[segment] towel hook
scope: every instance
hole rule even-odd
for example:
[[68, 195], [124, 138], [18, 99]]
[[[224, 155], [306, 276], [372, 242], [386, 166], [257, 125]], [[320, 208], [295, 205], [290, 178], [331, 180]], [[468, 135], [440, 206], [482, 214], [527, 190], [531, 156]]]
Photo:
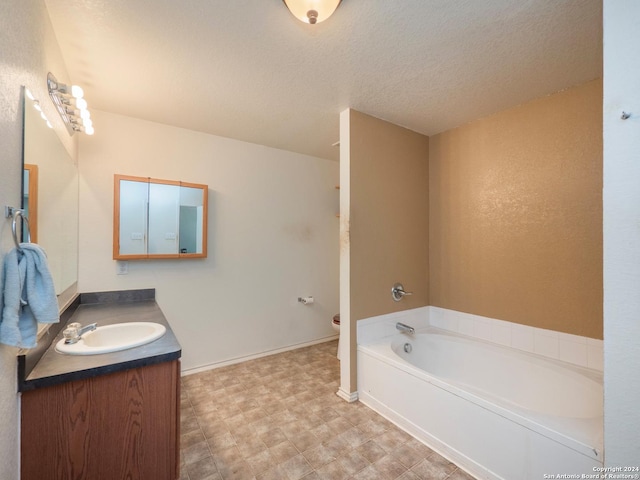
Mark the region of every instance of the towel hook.
[[31, 243], [30, 231], [28, 219], [24, 214], [24, 210], [15, 208], [16, 207], [5, 206], [5, 218], [12, 218], [12, 231], [13, 239], [17, 249], [21, 251], [20, 243], [21, 243], [18, 237], [17, 222], [18, 217], [20, 217], [23, 225], [26, 227], [27, 243]]

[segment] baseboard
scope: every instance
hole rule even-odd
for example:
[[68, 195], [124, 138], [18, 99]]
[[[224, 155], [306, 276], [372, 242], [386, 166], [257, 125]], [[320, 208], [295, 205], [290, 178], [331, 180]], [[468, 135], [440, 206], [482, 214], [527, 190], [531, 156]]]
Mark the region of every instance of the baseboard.
[[328, 337], [324, 337], [313, 341], [296, 344], [281, 348], [266, 351], [258, 353], [234, 358], [198, 367], [182, 370], [181, 376], [186, 376], [239, 363], [293, 350], [331, 341], [338, 339], [340, 335], [333, 335]]
[[350, 403], [352, 403], [358, 400], [358, 392], [352, 392], [350, 393], [345, 391], [341, 388], [339, 388], [339, 389], [336, 393], [339, 397], [346, 401]]

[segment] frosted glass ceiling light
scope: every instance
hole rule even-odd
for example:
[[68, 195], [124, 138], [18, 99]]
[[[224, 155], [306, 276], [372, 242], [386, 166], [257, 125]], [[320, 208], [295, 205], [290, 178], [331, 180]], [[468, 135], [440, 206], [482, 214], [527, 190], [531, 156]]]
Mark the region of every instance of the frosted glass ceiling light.
[[320, 23], [330, 17], [337, 8], [341, 2], [341, 0], [282, 0], [286, 5], [292, 14], [302, 22], [312, 24]]
[[71, 136], [76, 132], [84, 132], [90, 135], [93, 134], [93, 128], [91, 124], [87, 125], [87, 121], [90, 122], [87, 101], [83, 98], [84, 94], [83, 89], [75, 85], [69, 86], [58, 82], [51, 72], [47, 77], [47, 83], [50, 96]]

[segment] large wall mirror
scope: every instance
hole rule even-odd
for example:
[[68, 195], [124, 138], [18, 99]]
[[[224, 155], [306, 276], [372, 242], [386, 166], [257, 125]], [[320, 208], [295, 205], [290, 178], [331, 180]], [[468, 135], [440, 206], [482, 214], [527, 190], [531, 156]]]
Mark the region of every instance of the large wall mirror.
[[[64, 303], [66, 297], [75, 293], [78, 273], [78, 224], [79, 183], [77, 166], [63, 145], [57, 134], [41, 115], [38, 102], [27, 95], [27, 89], [23, 87], [22, 92], [24, 116], [23, 143], [23, 203], [22, 207], [29, 221], [32, 242], [37, 243], [45, 250], [59, 303]], [[26, 232], [23, 231], [22, 241], [27, 242]]]
[[203, 258], [207, 256], [207, 223], [208, 189], [207, 185], [122, 175], [114, 175], [114, 216], [113, 259], [120, 260], [158, 258]]

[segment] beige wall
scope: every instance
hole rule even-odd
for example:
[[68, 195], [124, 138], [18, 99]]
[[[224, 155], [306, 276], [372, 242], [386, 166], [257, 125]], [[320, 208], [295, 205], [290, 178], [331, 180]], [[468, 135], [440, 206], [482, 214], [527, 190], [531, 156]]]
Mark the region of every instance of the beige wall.
[[[349, 327], [350, 363], [348, 367], [343, 356], [341, 368], [341, 389], [355, 392], [355, 381], [356, 321], [365, 318], [428, 305], [429, 298], [428, 263], [428, 167], [429, 141], [428, 137], [353, 110], [346, 110], [341, 116], [341, 312]], [[400, 282], [413, 294], [398, 302], [392, 300], [391, 289], [395, 282]]]
[[429, 247], [430, 303], [435, 306], [583, 336], [602, 339], [602, 83], [598, 80], [502, 112], [430, 138], [429, 169], [430, 232]]
[[[376, 118], [351, 110], [350, 129], [350, 177], [351, 315], [352, 321], [374, 316], [429, 305], [429, 282], [426, 267], [428, 263], [428, 233], [429, 229], [428, 194], [425, 187], [428, 183], [428, 167], [429, 141], [427, 137]], [[406, 290], [414, 293], [400, 302], [393, 302], [390, 291], [395, 282], [402, 282]]]

